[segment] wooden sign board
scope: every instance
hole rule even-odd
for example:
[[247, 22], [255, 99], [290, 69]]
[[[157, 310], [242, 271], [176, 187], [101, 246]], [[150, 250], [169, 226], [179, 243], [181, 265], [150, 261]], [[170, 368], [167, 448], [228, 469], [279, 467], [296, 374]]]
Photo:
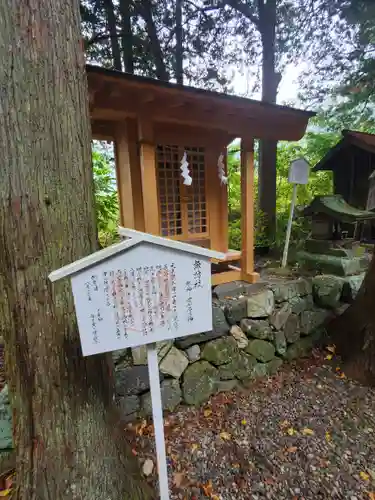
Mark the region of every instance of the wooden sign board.
[[210, 257], [216, 258], [222, 254], [203, 248], [137, 232], [137, 237], [114, 245], [52, 273], [50, 278], [54, 280], [70, 275], [83, 356], [90, 355], [143, 345], [212, 330], [212, 303], [210, 265]]
[[226, 255], [208, 249], [131, 230], [120, 228], [120, 235], [131, 238], [102, 250], [51, 273], [50, 280], [55, 281], [69, 276], [71, 280], [82, 350], [84, 356], [147, 344], [148, 364], [159, 478], [160, 500], [169, 500], [169, 493], [162, 404], [156, 342], [212, 330], [212, 306], [210, 258], [224, 259]]
[[211, 310], [210, 261], [199, 257], [164, 248], [154, 248], [148, 243], [141, 243], [125, 253], [114, 257], [80, 273], [72, 278], [72, 287], [83, 354], [88, 355], [126, 348], [211, 330], [212, 326]]
[[308, 183], [309, 173], [309, 165], [305, 159], [301, 158], [291, 162], [289, 172], [288, 182], [295, 184], [300, 184], [304, 185]]

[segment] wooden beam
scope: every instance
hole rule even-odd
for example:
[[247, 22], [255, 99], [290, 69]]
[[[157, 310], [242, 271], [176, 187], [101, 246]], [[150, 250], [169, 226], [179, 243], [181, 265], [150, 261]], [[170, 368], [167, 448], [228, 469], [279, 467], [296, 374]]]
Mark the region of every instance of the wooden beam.
[[239, 270], [228, 270], [230, 271], [225, 271], [217, 273], [212, 274], [211, 279], [211, 285], [214, 286], [221, 284], [228, 283], [232, 281], [236, 281], [241, 279], [241, 271]]
[[[247, 138], [264, 138], [278, 140], [298, 140], [305, 134], [305, 129], [303, 124], [289, 124], [287, 121], [283, 122], [273, 119], [269, 121], [264, 121], [264, 119], [249, 119], [239, 116], [230, 116], [223, 113], [218, 113], [214, 116], [209, 115], [193, 110], [184, 113], [177, 108], [169, 109], [162, 109], [158, 106], [149, 110], [148, 115], [154, 121], [166, 123], [177, 124], [213, 130], [224, 131], [229, 134], [237, 137], [241, 136]], [[133, 105], [127, 109], [116, 109], [115, 103], [107, 107], [96, 107], [89, 112], [92, 119], [107, 120], [116, 121], [123, 120], [127, 117], [136, 117], [139, 110]]]
[[115, 127], [117, 126], [117, 122], [105, 121], [99, 121], [91, 120], [91, 130], [93, 139], [111, 141], [109, 142], [114, 142], [115, 138]]
[[228, 263], [241, 260], [241, 252], [236, 250], [227, 250], [229, 251], [225, 253], [225, 257], [222, 259], [218, 260], [212, 259], [212, 262], [216, 264], [219, 264], [224, 262]]
[[133, 148], [129, 141], [128, 121], [124, 121], [117, 124], [115, 131], [115, 144], [116, 166], [117, 185], [118, 187], [120, 207], [120, 222], [124, 227], [135, 228], [135, 220], [132, 185], [132, 164], [135, 161]]
[[205, 149], [214, 148], [220, 143], [228, 144], [237, 137], [230, 135], [224, 131], [211, 129], [207, 129], [199, 127], [191, 127], [181, 124], [175, 124], [159, 122], [156, 120], [154, 123], [154, 144], [170, 144], [184, 146], [199, 146], [207, 148]]
[[253, 275], [254, 271], [254, 149], [254, 145], [253, 141], [246, 142], [241, 139], [241, 226], [242, 240], [241, 269], [243, 276], [247, 280]]
[[142, 192], [144, 196], [143, 213], [144, 211], [144, 231], [151, 234], [160, 235], [160, 220], [157, 182], [155, 146], [153, 144], [153, 124], [150, 118], [146, 116], [140, 116], [138, 120], [138, 130], [140, 145], [140, 162], [141, 180]]

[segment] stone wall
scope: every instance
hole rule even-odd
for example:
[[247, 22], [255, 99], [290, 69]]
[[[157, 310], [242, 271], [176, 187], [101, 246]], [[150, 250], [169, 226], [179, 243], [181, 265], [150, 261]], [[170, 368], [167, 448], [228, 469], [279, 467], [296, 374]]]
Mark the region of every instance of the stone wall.
[[[325, 275], [317, 276], [313, 279], [275, 280], [252, 285], [236, 282], [217, 286], [213, 291], [213, 331], [159, 343], [158, 349], [163, 405], [165, 410], [174, 410], [179, 404], [200, 405], [216, 392], [232, 390], [239, 384], [245, 384], [257, 378], [272, 375], [286, 362], [308, 355], [314, 345], [320, 338], [328, 321], [343, 310], [346, 304], [354, 299], [363, 279], [364, 274], [347, 278]], [[123, 418], [127, 420], [151, 414], [151, 403], [147, 364], [146, 346], [114, 353], [116, 376], [117, 399]]]
[[[364, 274], [344, 278], [326, 275], [317, 276], [311, 280], [303, 279], [285, 281], [277, 280], [251, 285], [240, 282], [217, 286], [213, 291], [213, 331], [159, 343], [158, 350], [162, 396], [164, 409], [172, 411], [181, 403], [192, 405], [201, 405], [217, 392], [233, 390], [238, 384], [245, 384], [257, 378], [274, 374], [286, 362], [308, 355], [313, 345], [320, 339], [326, 323], [345, 308], [355, 297], [363, 280]], [[146, 347], [113, 352], [116, 378], [116, 397], [123, 419], [127, 421], [151, 414], [151, 402]], [[12, 414], [9, 402], [8, 389], [7, 384], [0, 392], [0, 450], [7, 450], [13, 447], [12, 426]]]

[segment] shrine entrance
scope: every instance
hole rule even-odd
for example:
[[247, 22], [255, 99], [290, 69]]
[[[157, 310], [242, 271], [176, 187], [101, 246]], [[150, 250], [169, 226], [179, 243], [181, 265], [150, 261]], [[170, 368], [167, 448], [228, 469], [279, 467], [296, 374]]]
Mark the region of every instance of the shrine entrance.
[[[201, 147], [166, 145], [158, 145], [156, 149], [156, 160], [158, 195], [160, 215], [160, 234], [169, 238], [196, 243], [209, 247], [209, 231], [206, 192], [206, 171], [205, 148]], [[181, 175], [181, 162], [185, 152], [189, 168], [189, 173], [192, 179], [191, 185], [184, 185], [184, 179]]]

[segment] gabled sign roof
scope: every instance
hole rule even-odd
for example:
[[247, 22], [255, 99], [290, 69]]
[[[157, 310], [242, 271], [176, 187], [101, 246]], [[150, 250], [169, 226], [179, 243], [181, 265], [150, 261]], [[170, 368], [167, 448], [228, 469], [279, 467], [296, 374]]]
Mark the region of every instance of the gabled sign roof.
[[120, 236], [126, 237], [134, 240], [146, 242], [179, 251], [198, 255], [202, 257], [212, 258], [220, 260], [225, 259], [225, 254], [220, 252], [201, 247], [183, 242], [149, 234], [132, 229], [126, 228], [120, 226], [118, 229]]
[[49, 279], [53, 282], [66, 277], [71, 276], [85, 269], [95, 265], [116, 255], [125, 252], [129, 249], [143, 242], [156, 245], [167, 248], [171, 250], [198, 255], [201, 257], [220, 259], [224, 259], [226, 254], [197, 246], [156, 236], [130, 229], [119, 227], [119, 235], [130, 238], [89, 255], [50, 273]]

